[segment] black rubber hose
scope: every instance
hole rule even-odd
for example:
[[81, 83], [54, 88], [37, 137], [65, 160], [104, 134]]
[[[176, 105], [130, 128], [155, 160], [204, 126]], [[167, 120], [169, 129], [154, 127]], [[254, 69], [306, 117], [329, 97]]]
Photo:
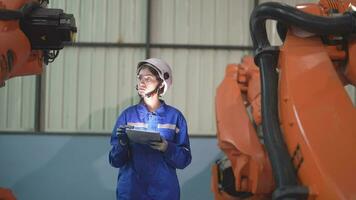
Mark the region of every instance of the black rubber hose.
[[341, 16], [331, 17], [323, 17], [310, 14], [306, 13], [291, 6], [285, 4], [274, 2], [267, 2], [256, 7], [252, 13], [250, 19], [250, 29], [254, 47], [262, 48], [270, 45], [268, 40], [266, 31], [265, 27], [265, 23], [267, 19], [276, 20], [284, 24], [289, 25], [300, 27], [306, 31], [322, 35], [345, 35], [356, 32], [356, 25], [352, 13], [348, 12]]
[[288, 31], [288, 26], [280, 22], [278, 22], [276, 26], [277, 32], [282, 42], [284, 42], [286, 38], [286, 35]]
[[283, 25], [290, 26], [290, 25], [299, 27], [307, 31], [321, 35], [340, 35], [344, 36], [355, 32], [355, 22], [353, 13], [347, 13], [341, 16], [333, 17], [322, 17], [308, 14], [295, 8], [281, 3], [269, 2], [260, 5], [254, 9], [251, 15], [250, 22], [250, 29], [255, 51], [255, 63], [259, 66], [261, 71], [262, 113], [262, 124], [265, 142], [265, 146], [271, 162], [274, 177], [277, 188], [273, 194], [274, 199], [283, 199], [287, 197], [306, 197], [307, 192], [307, 188], [298, 186], [298, 182], [292, 162], [280, 128], [278, 106], [278, 74], [276, 70], [279, 50], [271, 47], [267, 36], [265, 23], [267, 19], [276, 20]]
[[17, 20], [22, 18], [29, 14], [35, 9], [39, 8], [40, 6], [41, 5], [37, 2], [32, 2], [25, 4], [22, 8], [18, 10], [0, 9], [0, 20]]
[[0, 20], [17, 20], [23, 17], [23, 14], [20, 12], [16, 10], [0, 9]]
[[41, 5], [37, 2], [31, 2], [26, 4], [20, 9], [20, 13], [21, 11], [24, 17], [26, 17], [27, 16], [36, 9], [41, 7]]
[[297, 181], [294, 169], [286, 146], [281, 133], [278, 112], [278, 75], [276, 70], [278, 55], [277, 53], [263, 53], [258, 56], [256, 60], [256, 64], [260, 67], [261, 82], [262, 88], [261, 94], [263, 99], [261, 103], [262, 109], [262, 128], [264, 135], [264, 140], [265, 144], [273, 169], [275, 179], [277, 187], [281, 186], [290, 185], [297, 185]]

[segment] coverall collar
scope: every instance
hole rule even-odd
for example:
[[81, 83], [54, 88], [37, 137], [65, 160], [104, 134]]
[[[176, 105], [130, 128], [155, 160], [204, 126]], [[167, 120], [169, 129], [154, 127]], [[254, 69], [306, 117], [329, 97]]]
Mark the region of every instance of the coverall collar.
[[[156, 109], [155, 112], [153, 112], [151, 113], [156, 114], [160, 116], [162, 116], [163, 115], [165, 111], [165, 107], [166, 105], [164, 101], [160, 99], [160, 104], [159, 108]], [[136, 106], [138, 106], [138, 110], [140, 113], [141, 114], [145, 114], [150, 113], [150, 111], [149, 111], [144, 103], [145, 102], [141, 102]]]

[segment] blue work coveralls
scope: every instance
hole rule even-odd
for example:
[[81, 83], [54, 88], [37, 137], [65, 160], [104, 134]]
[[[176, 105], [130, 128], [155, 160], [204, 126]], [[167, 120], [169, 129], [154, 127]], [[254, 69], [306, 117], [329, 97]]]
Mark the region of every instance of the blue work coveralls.
[[[187, 132], [187, 125], [184, 117], [180, 111], [171, 106], [167, 105], [161, 99], [161, 106], [154, 112], [149, 112], [143, 103], [132, 106], [123, 111], [117, 120], [112, 133], [111, 140], [112, 149], [109, 154], [109, 162], [113, 167], [120, 168], [117, 183], [117, 199], [122, 200], [176, 200], [180, 199], [180, 190], [177, 176], [176, 169], [182, 169], [191, 163], [191, 154], [189, 140]], [[167, 140], [168, 144], [167, 150], [163, 152], [150, 148], [149, 145], [131, 143], [128, 145], [121, 145], [116, 134], [116, 129], [123, 125], [128, 125], [133, 126], [137, 129], [144, 129], [148, 130], [159, 131], [161, 136]]]

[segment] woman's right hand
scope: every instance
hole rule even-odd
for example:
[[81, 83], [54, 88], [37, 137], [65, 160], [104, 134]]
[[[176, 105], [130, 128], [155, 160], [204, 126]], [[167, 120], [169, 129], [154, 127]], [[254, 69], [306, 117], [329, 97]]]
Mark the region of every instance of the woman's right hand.
[[150, 145], [151, 148], [159, 151], [164, 152], [166, 151], [168, 146], [168, 142], [162, 137], [161, 139], [163, 140], [160, 142], [151, 142]]
[[146, 86], [142, 84], [138, 84], [137, 87], [138, 94], [141, 96], [144, 96], [145, 95], [146, 87]]

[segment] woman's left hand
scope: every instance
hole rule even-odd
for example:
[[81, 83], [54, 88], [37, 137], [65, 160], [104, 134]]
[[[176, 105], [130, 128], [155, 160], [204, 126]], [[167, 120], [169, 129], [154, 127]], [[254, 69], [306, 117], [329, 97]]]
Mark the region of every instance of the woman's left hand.
[[151, 148], [159, 151], [164, 152], [166, 151], [168, 146], [168, 143], [163, 137], [161, 142], [151, 142], [150, 145]]

